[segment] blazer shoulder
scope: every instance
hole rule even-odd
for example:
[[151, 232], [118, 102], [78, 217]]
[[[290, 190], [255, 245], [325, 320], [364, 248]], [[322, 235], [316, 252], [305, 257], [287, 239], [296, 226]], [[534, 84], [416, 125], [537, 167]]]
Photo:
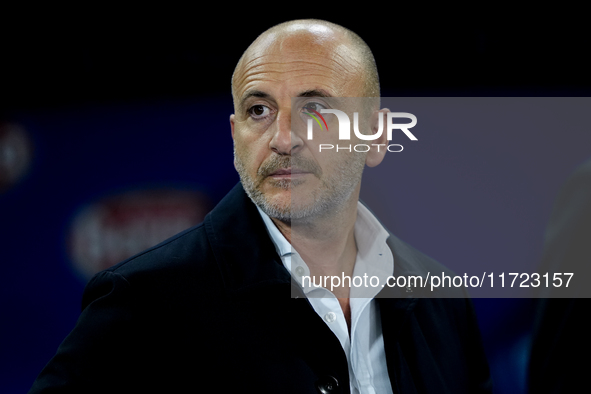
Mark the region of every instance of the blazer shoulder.
[[448, 275], [456, 275], [453, 271], [448, 268], [431, 257], [413, 247], [390, 232], [387, 242], [394, 256], [395, 266], [402, 268], [405, 273], [407, 272], [415, 274], [424, 274], [436, 272], [443, 272]]
[[[414, 277], [410, 286], [414, 288], [413, 293], [413, 297], [424, 298], [469, 298], [468, 290], [463, 287], [441, 285], [441, 281], [434, 281], [434, 277], [449, 277], [451, 281], [457, 275], [454, 271], [432, 258], [390, 233], [387, 243], [392, 251], [394, 259], [394, 276]], [[423, 279], [416, 279], [419, 277]]]
[[[219, 287], [221, 279], [219, 269], [205, 229], [204, 223], [200, 223], [160, 243], [113, 266], [104, 271], [120, 276], [127, 281], [132, 289], [136, 290], [144, 288], [147, 292], [157, 292], [176, 287], [214, 288]], [[212, 286], [205, 286], [207, 282]]]

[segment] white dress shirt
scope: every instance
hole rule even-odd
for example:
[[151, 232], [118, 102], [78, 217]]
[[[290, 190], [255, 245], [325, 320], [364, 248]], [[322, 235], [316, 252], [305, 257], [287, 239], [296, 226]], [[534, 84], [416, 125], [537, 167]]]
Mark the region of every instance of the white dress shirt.
[[[369, 278], [376, 275], [380, 280], [375, 287], [356, 287], [352, 284], [350, 292], [351, 322], [351, 337], [341, 307], [335, 295], [326, 288], [306, 285], [303, 290], [317, 314], [321, 317], [340, 342], [348, 361], [351, 394], [388, 394], [393, 392], [388, 375], [380, 316], [374, 297], [382, 288], [388, 276], [393, 274], [394, 264], [392, 252], [386, 243], [389, 234], [366, 207], [358, 202], [358, 211], [354, 229], [354, 233], [358, 251], [352, 278], [357, 277], [363, 278], [364, 274]], [[298, 253], [279, 231], [271, 219], [259, 208], [260, 213], [264, 221], [270, 236], [285, 267], [300, 285], [302, 276], [310, 276], [310, 270]]]

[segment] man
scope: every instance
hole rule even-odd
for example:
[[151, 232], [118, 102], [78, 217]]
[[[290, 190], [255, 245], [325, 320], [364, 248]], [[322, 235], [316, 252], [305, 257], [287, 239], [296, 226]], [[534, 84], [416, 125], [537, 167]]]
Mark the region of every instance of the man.
[[545, 245], [542, 263], [538, 271], [542, 273], [554, 273], [569, 272], [574, 274], [568, 288], [562, 287], [542, 288], [537, 295], [544, 298], [536, 299], [537, 314], [533, 330], [529, 369], [529, 390], [530, 394], [576, 392], [586, 385], [586, 374], [589, 368], [589, 361], [580, 355], [587, 355], [591, 349], [591, 343], [588, 338], [587, 313], [591, 304], [588, 294], [588, 279], [591, 275], [588, 261], [591, 233], [591, 161], [589, 159], [574, 171], [557, 196], [545, 235]]
[[[388, 233], [358, 200], [362, 167], [379, 165], [386, 151], [373, 149], [365, 153], [318, 153], [317, 144], [336, 140], [335, 132], [318, 134], [316, 141], [304, 138], [305, 128], [296, 116], [304, 117], [342, 97], [379, 97], [377, 73], [371, 52], [359, 37], [344, 28], [324, 21], [300, 20], [279, 25], [263, 33], [242, 55], [231, 82], [235, 111], [230, 120], [235, 149], [235, 165], [242, 180], [199, 225], [94, 277], [85, 289], [81, 319], [34, 384], [31, 392], [126, 392], [331, 393], [459, 393], [490, 392], [490, 379], [471, 305], [468, 299], [414, 298], [403, 288], [369, 296], [356, 299], [348, 284], [331, 290], [302, 284], [303, 276], [355, 275], [372, 272], [424, 275], [430, 269], [443, 269], [438, 264]], [[361, 123], [365, 133], [375, 133], [384, 114], [370, 98], [365, 121]], [[295, 297], [287, 299], [287, 288]]]

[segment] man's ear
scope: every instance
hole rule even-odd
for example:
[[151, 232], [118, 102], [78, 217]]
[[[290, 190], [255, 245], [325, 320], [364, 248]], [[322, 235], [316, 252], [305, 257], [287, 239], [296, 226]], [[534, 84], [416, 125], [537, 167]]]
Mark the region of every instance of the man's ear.
[[233, 114], [230, 115], [230, 119], [231, 131], [232, 139], [234, 139], [234, 131], [235, 119], [234, 121], [235, 115]]
[[377, 139], [372, 141], [371, 148], [368, 152], [366, 158], [366, 165], [369, 167], [374, 167], [381, 163], [385, 156], [387, 149], [388, 142], [387, 137], [387, 115], [390, 111], [387, 107], [378, 111], [375, 111], [372, 115], [371, 121], [372, 129], [372, 134], [374, 134], [378, 131], [380, 118], [382, 118], [382, 133]]
[[[234, 146], [235, 146], [234, 131], [235, 133], [235, 115], [231, 113], [230, 118], [231, 133], [232, 137]], [[236, 159], [234, 156], [234, 166], [236, 170], [237, 168], [236, 163]]]

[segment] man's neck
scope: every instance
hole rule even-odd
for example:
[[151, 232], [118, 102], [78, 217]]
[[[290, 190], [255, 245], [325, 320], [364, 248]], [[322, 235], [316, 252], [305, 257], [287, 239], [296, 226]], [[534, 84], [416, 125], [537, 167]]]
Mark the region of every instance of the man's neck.
[[[292, 221], [288, 224], [272, 217], [274, 223], [287, 240], [298, 253], [309, 268], [311, 277], [328, 276], [352, 276], [357, 254], [357, 246], [355, 241], [354, 230], [357, 213], [358, 193], [353, 193], [350, 199], [334, 214], [313, 220]], [[333, 291], [337, 297], [348, 297], [349, 288], [344, 288]]]

